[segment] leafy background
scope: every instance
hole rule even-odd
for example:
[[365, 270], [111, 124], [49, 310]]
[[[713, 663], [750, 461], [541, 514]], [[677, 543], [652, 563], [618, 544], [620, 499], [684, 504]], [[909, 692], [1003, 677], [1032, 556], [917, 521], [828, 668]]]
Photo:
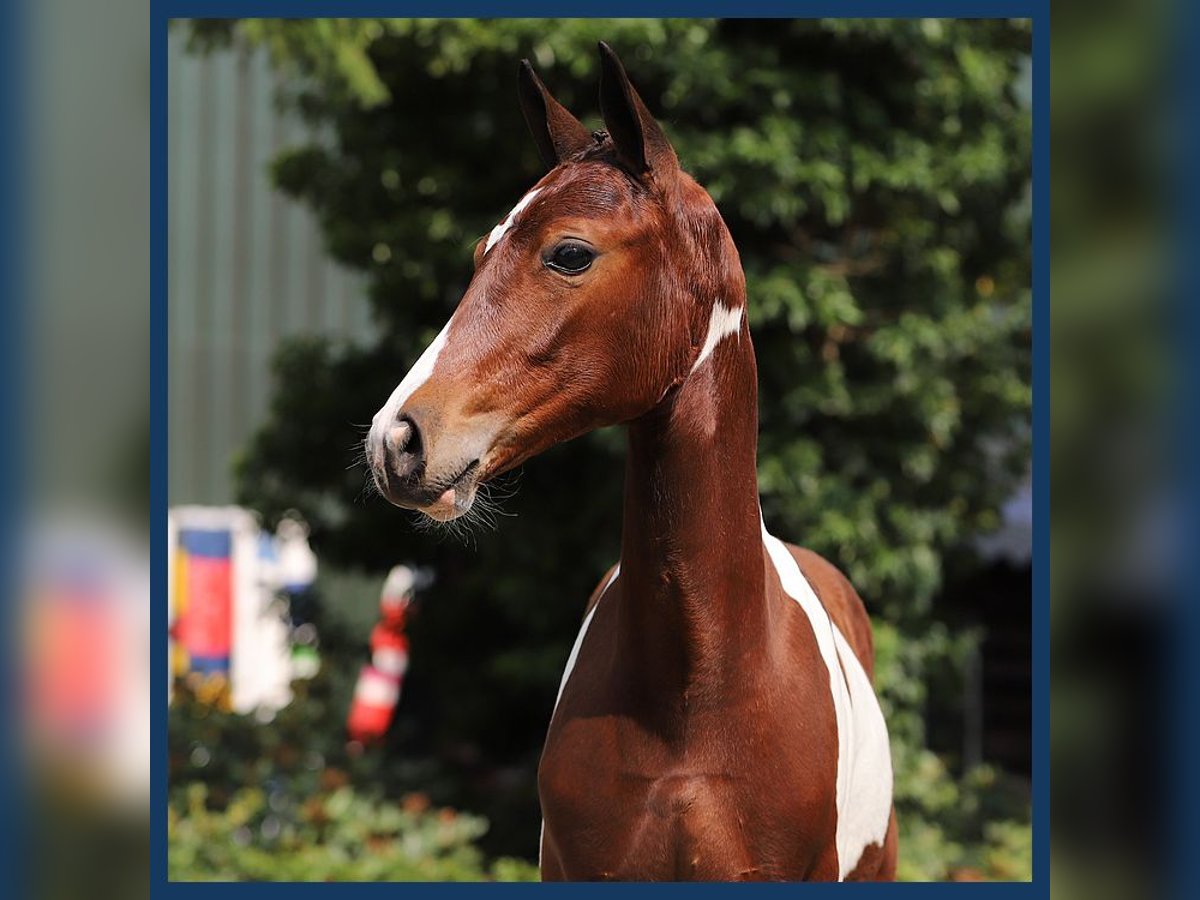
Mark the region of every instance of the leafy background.
[[[278, 155], [271, 170], [278, 188], [316, 212], [331, 256], [368, 273], [378, 340], [367, 346], [297, 338], [280, 349], [270, 418], [236, 462], [240, 500], [272, 520], [289, 508], [305, 515], [324, 566], [379, 577], [402, 555], [438, 572], [412, 625], [413, 661], [398, 721], [385, 745], [357, 755], [346, 750], [342, 722], [366, 633], [347, 624], [345, 608], [371, 604], [337, 579], [322, 581], [311, 613], [322, 629], [323, 673], [273, 722], [240, 719], [185, 701], [171, 711], [171, 877], [181, 879], [516, 879], [532, 877], [538, 831], [535, 768], [562, 668], [590, 589], [618, 553], [623, 436], [614, 428], [551, 450], [509, 482], [501, 527], [460, 542], [413, 530], [397, 510], [364, 495], [363, 470], [353, 465], [365, 423], [451, 313], [470, 276], [470, 249], [542, 172], [515, 99], [516, 60], [529, 56], [560, 101], [598, 128], [596, 40], [612, 43], [690, 170], [716, 200], [743, 257], [760, 379], [760, 488], [767, 527], [834, 559], [854, 581], [876, 621], [878, 685], [893, 740], [903, 879], [1030, 877], [1029, 790], [1026, 781], [988, 765], [970, 767], [930, 742], [929, 707], [956, 703], [967, 652], [981, 638], [938, 605], [945, 584], [982, 571], [973, 541], [1000, 524], [999, 508], [1027, 470], [1030, 438], [1030, 117], [1023, 87], [1030, 48], [1030, 24], [1007, 20], [359, 20], [209, 20], [186, 23], [195, 53], [231, 43], [266, 46], [286, 81], [278, 99], [313, 125], [314, 140]], [[1008, 599], [1028, 607], [1027, 589]]]

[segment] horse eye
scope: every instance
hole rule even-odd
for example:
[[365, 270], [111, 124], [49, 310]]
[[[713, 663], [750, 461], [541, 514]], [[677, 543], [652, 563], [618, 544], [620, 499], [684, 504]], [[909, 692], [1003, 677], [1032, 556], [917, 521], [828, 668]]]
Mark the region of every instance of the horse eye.
[[555, 247], [544, 263], [550, 268], [565, 274], [580, 274], [589, 268], [594, 259], [594, 253], [584, 245], [577, 243], [565, 243]]

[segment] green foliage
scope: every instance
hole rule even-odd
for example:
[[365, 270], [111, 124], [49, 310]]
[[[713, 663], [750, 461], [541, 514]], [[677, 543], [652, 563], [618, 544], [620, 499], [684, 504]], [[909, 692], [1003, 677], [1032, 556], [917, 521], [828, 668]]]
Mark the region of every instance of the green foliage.
[[930, 672], [937, 666], [959, 667], [978, 637], [970, 632], [953, 634], [943, 625], [934, 622], [923, 636], [906, 635], [890, 624], [876, 619], [873, 627], [876, 653], [876, 681], [891, 740], [895, 777], [894, 794], [900, 841], [898, 879], [909, 881], [939, 881], [969, 873], [973, 879], [1028, 880], [1032, 877], [1032, 837], [1027, 787], [984, 764], [956, 777], [943, 759], [927, 748], [923, 711], [930, 699]]
[[[1029, 23], [1009, 20], [504, 20], [207, 21], [190, 26], [199, 45], [231, 40], [265, 44], [290, 79], [281, 99], [315, 125], [312, 141], [280, 153], [272, 169], [279, 188], [315, 210], [331, 255], [367, 272], [380, 340], [369, 348], [297, 341], [280, 353], [271, 417], [238, 464], [241, 499], [269, 517], [297, 507], [314, 526], [314, 543], [324, 563], [379, 574], [401, 558], [433, 566], [439, 576], [415, 625], [405, 751], [414, 757], [486, 760], [493, 769], [519, 773], [509, 793], [471, 788], [479, 780], [448, 776], [497, 827], [486, 839], [492, 851], [532, 856], [536, 850], [536, 802], [513, 806], [513, 796], [533, 796], [532, 772], [584, 599], [618, 553], [623, 442], [611, 429], [556, 448], [526, 466], [497, 533], [480, 533], [469, 547], [415, 529], [381, 500], [364, 500], [363, 470], [354, 465], [365, 424], [446, 319], [471, 278], [470, 250], [542, 172], [516, 102], [516, 60], [529, 56], [555, 95], [589, 124], [598, 122], [596, 39], [611, 42], [676, 145], [682, 163], [713, 194], [738, 246], [746, 272], [760, 383], [759, 473], [764, 517], [774, 533], [822, 552], [848, 573], [879, 622], [879, 679], [894, 740], [907, 875], [944, 877], [953, 864], [999, 873], [1022, 851], [1022, 825], [982, 826], [986, 798], [999, 790], [953, 774], [927, 748], [921, 721], [935, 673], [952, 669], [969, 639], [933, 622], [931, 606], [951, 563], [970, 571], [972, 537], [999, 524], [997, 508], [1027, 464], [1030, 403], [1030, 117], [1018, 87], [1031, 40]], [[1020, 809], [996, 821], [1026, 822]]]
[[218, 711], [201, 702], [180, 683], [169, 716], [169, 759], [168, 868], [172, 880], [371, 881], [537, 881], [537, 867], [524, 860], [502, 857], [489, 859], [477, 842], [490, 828], [485, 818], [434, 805], [431, 794], [446, 794], [445, 786], [419, 762], [386, 760], [381, 749], [364, 750], [345, 743], [344, 722], [348, 693], [336, 667], [324, 666], [314, 681], [294, 683], [295, 702], [267, 721]]
[[449, 809], [429, 810], [418, 796], [399, 804], [361, 795], [348, 786], [306, 797], [302, 806], [290, 811], [285, 804], [256, 787], [240, 788], [221, 809], [211, 809], [205, 784], [193, 782], [180, 792], [186, 802], [171, 804], [168, 815], [168, 876], [171, 880], [374, 881], [537, 881], [536, 866], [507, 857], [487, 864], [474, 842], [487, 828], [486, 820]]

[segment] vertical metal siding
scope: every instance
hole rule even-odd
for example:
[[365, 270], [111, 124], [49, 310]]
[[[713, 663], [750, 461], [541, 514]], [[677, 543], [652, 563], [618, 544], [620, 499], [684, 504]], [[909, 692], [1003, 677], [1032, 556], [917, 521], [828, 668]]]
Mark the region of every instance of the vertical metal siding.
[[270, 397], [270, 362], [282, 339], [306, 332], [363, 340], [372, 336], [363, 276], [332, 263], [324, 253], [319, 229], [310, 212], [272, 190], [267, 165], [279, 150], [305, 140], [304, 124], [277, 111], [272, 98], [275, 79], [265, 53], [231, 49], [204, 56], [188, 55], [181, 32], [170, 37], [168, 144], [169, 188], [168, 238], [170, 503], [224, 503], [233, 500], [232, 462], [265, 417]]

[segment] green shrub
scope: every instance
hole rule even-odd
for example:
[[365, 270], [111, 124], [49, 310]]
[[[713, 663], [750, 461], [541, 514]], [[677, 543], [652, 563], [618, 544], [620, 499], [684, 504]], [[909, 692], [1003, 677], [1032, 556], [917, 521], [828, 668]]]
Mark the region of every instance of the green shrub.
[[954, 634], [938, 623], [921, 635], [906, 634], [883, 620], [873, 622], [876, 654], [876, 685], [889, 727], [895, 779], [894, 794], [900, 841], [898, 879], [909, 881], [938, 881], [957, 878], [976, 880], [1029, 880], [1032, 875], [1032, 838], [1028, 789], [1024, 783], [983, 764], [956, 776], [945, 760], [927, 747], [923, 710], [929, 701], [929, 686], [938, 667], [958, 667], [979, 636], [970, 631]]
[[346, 786], [302, 797], [250, 787], [238, 788], [223, 806], [213, 807], [206, 784], [197, 781], [175, 790], [168, 814], [168, 875], [172, 881], [537, 881], [537, 867], [509, 857], [487, 862], [475, 842], [489, 827], [484, 819], [447, 808], [433, 809], [422, 795], [409, 795], [400, 803], [388, 802]]

